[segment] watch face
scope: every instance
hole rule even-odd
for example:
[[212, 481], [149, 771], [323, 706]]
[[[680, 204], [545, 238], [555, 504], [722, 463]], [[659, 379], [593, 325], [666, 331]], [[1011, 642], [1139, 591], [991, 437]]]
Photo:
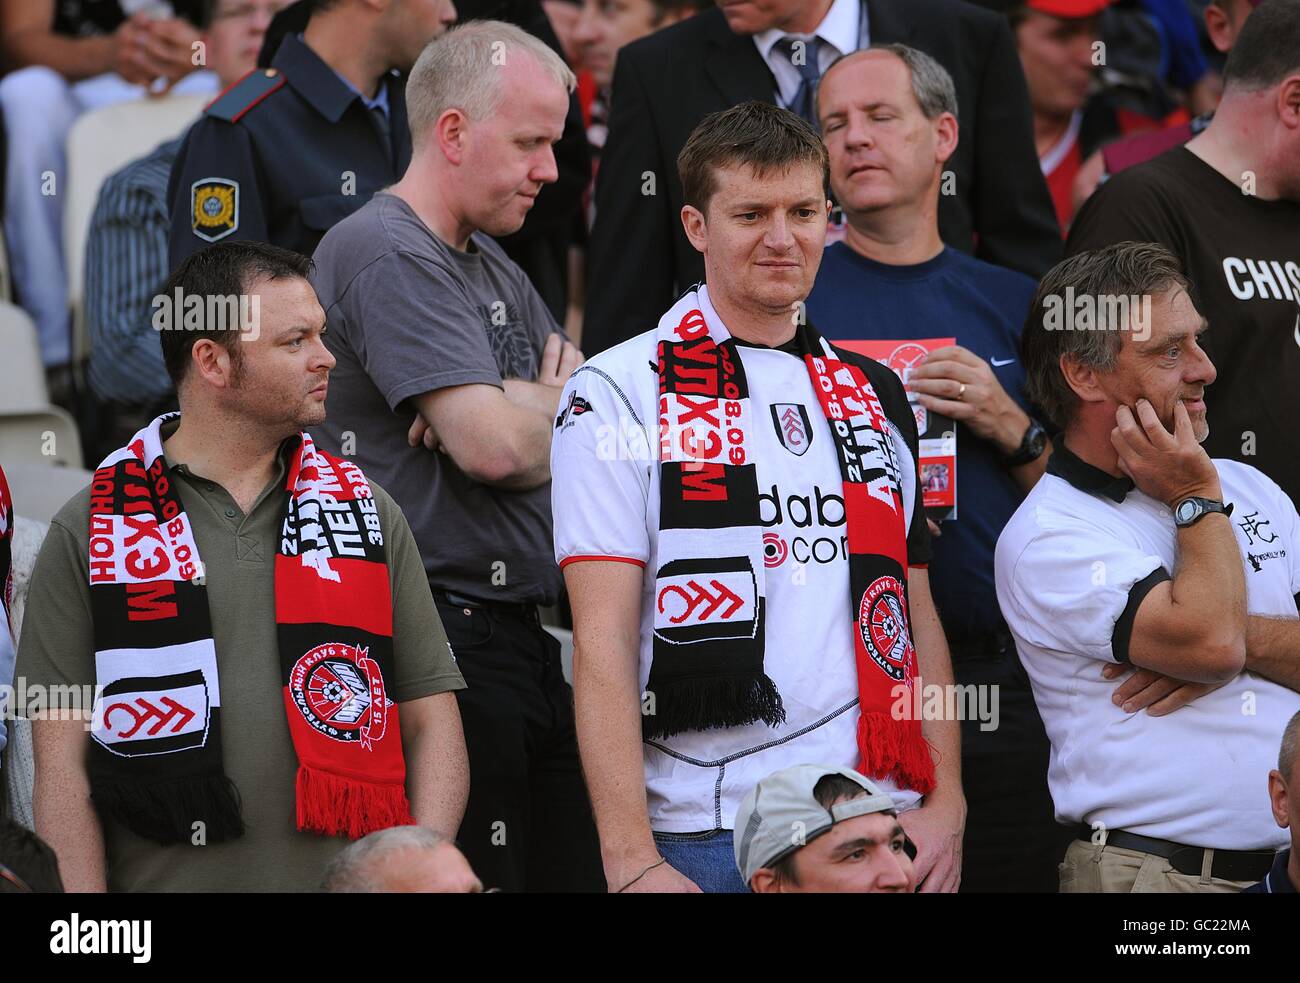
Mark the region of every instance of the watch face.
[[1199, 512], [1199, 508], [1197, 503], [1189, 500], [1179, 504], [1177, 515], [1177, 519], [1182, 522], [1187, 522], [1194, 518]]

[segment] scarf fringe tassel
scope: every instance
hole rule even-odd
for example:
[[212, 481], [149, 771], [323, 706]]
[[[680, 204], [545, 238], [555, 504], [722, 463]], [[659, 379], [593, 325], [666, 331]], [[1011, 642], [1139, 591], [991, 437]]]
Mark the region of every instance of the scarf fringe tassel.
[[390, 827], [415, 824], [402, 784], [384, 784], [360, 781], [310, 767], [300, 766], [296, 778], [297, 825], [300, 830], [357, 839], [371, 832]]
[[201, 845], [224, 842], [238, 838], [244, 833], [238, 789], [224, 773], [197, 777], [190, 776], [153, 782], [97, 780], [92, 791], [92, 799], [99, 810], [120, 822], [135, 834], [163, 845], [190, 843]]
[[648, 739], [669, 737], [682, 732], [741, 726], [760, 720], [772, 727], [784, 722], [786, 715], [781, 697], [774, 682], [762, 672], [754, 675], [730, 675], [701, 678], [688, 677], [667, 681], [651, 681], [647, 692], [654, 694], [653, 713], [643, 713], [643, 736]]
[[[935, 788], [935, 768], [930, 749], [921, 732], [921, 722], [917, 720], [895, 720], [885, 711], [860, 714], [857, 738], [861, 760], [857, 770], [868, 777], [889, 778], [899, 787], [926, 794]], [[880, 768], [871, 768], [871, 762], [896, 762], [885, 774], [880, 774]]]

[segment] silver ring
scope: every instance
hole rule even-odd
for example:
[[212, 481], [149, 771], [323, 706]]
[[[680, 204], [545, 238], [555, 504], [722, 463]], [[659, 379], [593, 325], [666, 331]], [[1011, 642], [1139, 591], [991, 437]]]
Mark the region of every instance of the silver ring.
[[964, 393], [966, 390], [967, 386], [964, 382], [959, 385], [959, 390], [956, 398], [959, 401], [963, 401], [964, 397]]

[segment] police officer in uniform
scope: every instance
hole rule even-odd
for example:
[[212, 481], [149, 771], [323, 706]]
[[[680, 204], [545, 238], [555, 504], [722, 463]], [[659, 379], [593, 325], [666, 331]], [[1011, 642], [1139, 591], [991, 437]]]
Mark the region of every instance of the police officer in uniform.
[[[445, 31], [457, 15], [451, 0], [431, 4], [397, 0], [381, 11], [348, 0], [316, 1], [304, 31], [285, 34], [269, 67], [251, 72], [213, 101], [187, 135], [172, 172], [168, 192], [173, 214], [168, 256], [173, 267], [196, 250], [231, 237], [265, 241], [309, 255], [329, 228], [367, 202], [375, 192], [399, 179], [410, 160], [411, 149], [404, 97], [405, 74], [427, 42]], [[366, 66], [384, 66], [379, 76], [366, 78]]]

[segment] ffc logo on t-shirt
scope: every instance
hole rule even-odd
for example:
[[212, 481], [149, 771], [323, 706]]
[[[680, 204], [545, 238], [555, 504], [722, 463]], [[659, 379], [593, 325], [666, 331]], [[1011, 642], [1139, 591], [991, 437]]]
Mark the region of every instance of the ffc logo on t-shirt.
[[812, 443], [814, 433], [808, 411], [801, 403], [775, 403], [770, 406], [771, 415], [778, 439], [785, 448], [796, 456], [803, 456]]

